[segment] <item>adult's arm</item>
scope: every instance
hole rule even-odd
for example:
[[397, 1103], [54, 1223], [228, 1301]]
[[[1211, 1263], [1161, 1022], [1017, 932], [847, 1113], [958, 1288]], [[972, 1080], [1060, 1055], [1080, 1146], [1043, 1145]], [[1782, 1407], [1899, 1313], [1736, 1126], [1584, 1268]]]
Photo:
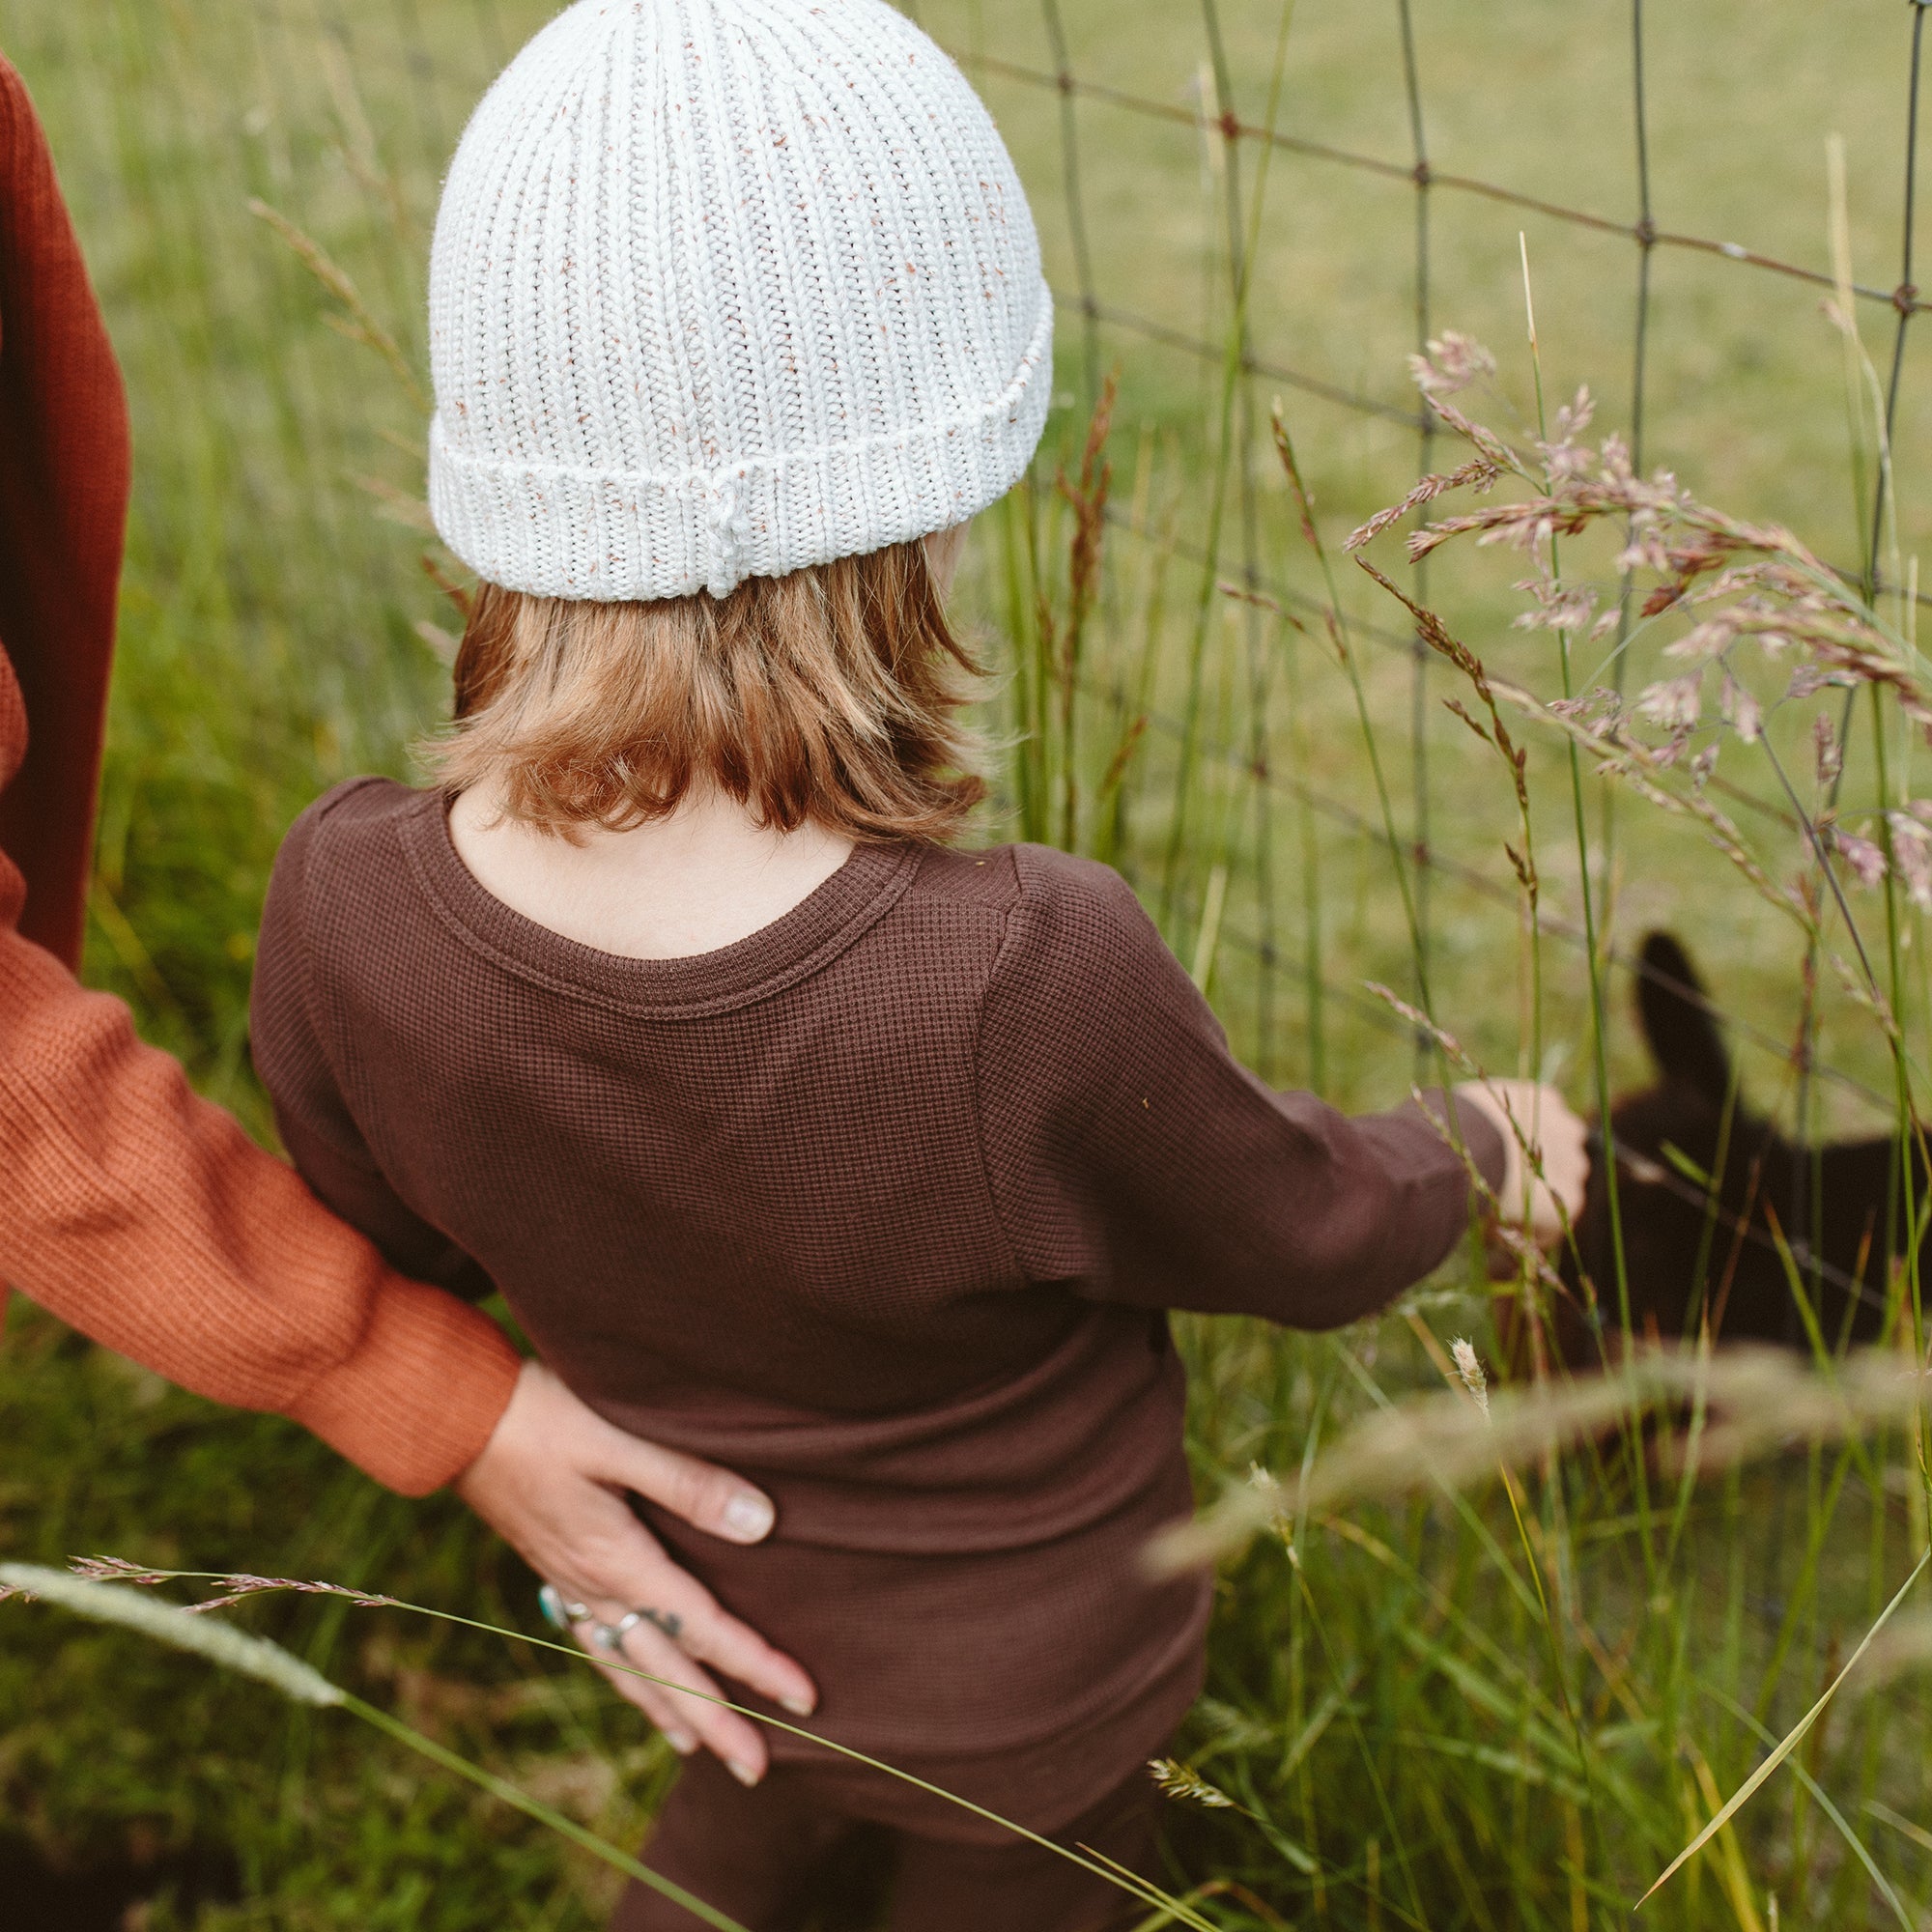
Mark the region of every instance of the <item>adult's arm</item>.
[[[327, 1210], [291, 1169], [260, 1150], [226, 1114], [196, 1097], [175, 1061], [140, 1043], [122, 1003], [83, 989], [53, 955], [17, 933], [21, 875], [0, 853], [0, 1283], [9, 1280], [81, 1331], [215, 1401], [290, 1415], [392, 1488], [417, 1494], [447, 1482], [537, 1569], [611, 1618], [641, 1603], [682, 1615], [701, 1652], [730, 1675], [803, 1712], [813, 1696], [801, 1669], [723, 1610], [662, 1549], [622, 1500], [633, 1490], [729, 1542], [757, 1542], [773, 1521], [769, 1500], [730, 1473], [625, 1435], [594, 1414], [536, 1364], [522, 1362], [495, 1322], [454, 1296], [393, 1272], [366, 1239]], [[619, 1685], [688, 1749], [700, 1739], [755, 1775], [764, 1765], [764, 1743], [742, 1719], [623, 1679]], [[18, 695], [0, 652], [0, 784], [21, 727]], [[668, 1675], [710, 1683], [681, 1659], [652, 1660]]]
[[[139, 1043], [125, 1007], [81, 988], [68, 969], [78, 957], [129, 469], [126, 400], [42, 128], [18, 73], [0, 57], [0, 1324], [10, 1278], [82, 1330], [212, 1398], [295, 1416], [383, 1481], [414, 1493], [460, 1475], [464, 1497], [546, 1575], [626, 1603], [675, 1602], [684, 1580], [620, 1501], [631, 1488], [730, 1541], [755, 1541], [770, 1521], [770, 1504], [736, 1477], [624, 1436], [518, 1357], [491, 1321], [454, 1298], [397, 1274], [223, 1114], [195, 1098], [178, 1065]], [[801, 1674], [744, 1632], [742, 1677], [780, 1697], [810, 1693]]]
[[0, 59], [0, 1283], [10, 1280], [87, 1332], [217, 1401], [293, 1414], [384, 1482], [415, 1493], [445, 1483], [483, 1452], [517, 1385], [518, 1358], [494, 1324], [447, 1297], [392, 1274], [367, 1243], [327, 1215], [288, 1169], [254, 1146], [229, 1117], [196, 1098], [175, 1062], [141, 1045], [123, 1005], [80, 986], [69, 969], [78, 957], [129, 474], [127, 412], [120, 377], [39, 121], [18, 73]]
[[[980, 1041], [980, 1108], [988, 1173], [1005, 1226], [1026, 1272], [1098, 1298], [1143, 1306], [1257, 1314], [1301, 1328], [1327, 1328], [1364, 1317], [1437, 1265], [1469, 1225], [1471, 1184], [1463, 1157], [1418, 1105], [1351, 1119], [1308, 1094], [1273, 1092], [1232, 1057], [1220, 1025], [1122, 879], [1105, 867], [1038, 848], [1017, 848], [1020, 886], [986, 996]], [[1463, 1144], [1492, 1189], [1504, 1181], [1505, 1145], [1488, 1113], [1459, 1107]]]
[[[480, 1312], [390, 1271], [371, 1245], [325, 1210], [289, 1168], [256, 1147], [229, 1116], [194, 1095], [178, 1063], [139, 1041], [124, 1004], [82, 987], [57, 958], [17, 932], [24, 893], [19, 871], [0, 854], [0, 1275], [80, 1330], [191, 1389], [231, 1406], [282, 1412], [302, 1423], [384, 1483], [413, 1495], [447, 1483], [481, 1455], [515, 1390], [520, 1361], [504, 1335]], [[0, 781], [25, 730], [17, 690], [0, 656]]]

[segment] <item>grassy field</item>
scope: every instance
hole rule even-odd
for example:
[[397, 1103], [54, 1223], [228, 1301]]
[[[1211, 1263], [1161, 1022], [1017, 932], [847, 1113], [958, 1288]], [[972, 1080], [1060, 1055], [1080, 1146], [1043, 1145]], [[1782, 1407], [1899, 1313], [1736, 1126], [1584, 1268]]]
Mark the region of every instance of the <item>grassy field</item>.
[[[88, 966], [215, 1095], [266, 1128], [244, 1044], [251, 936], [274, 845], [302, 804], [353, 771], [408, 771], [409, 743], [440, 716], [451, 608], [421, 566], [419, 405], [249, 203], [275, 209], [327, 249], [419, 377], [422, 263], [440, 171], [476, 92], [550, 8], [525, 0], [0, 0], [0, 44], [37, 91], [130, 383], [138, 469]], [[1253, 353], [1383, 411], [1360, 411], [1108, 327], [1098, 360], [1120, 370], [1112, 530], [1069, 753], [1039, 661], [1036, 592], [1064, 610], [1067, 512], [1044, 490], [981, 523], [962, 596], [1000, 678], [988, 717], [1012, 747], [989, 837], [1026, 830], [1070, 840], [1120, 862], [1209, 983], [1237, 1047], [1264, 1073], [1367, 1106], [1406, 1092], [1415, 1050], [1360, 983], [1414, 984], [1415, 963], [1350, 684], [1323, 641], [1213, 587], [1244, 571], [1293, 600], [1323, 596], [1265, 430], [1277, 386], [1330, 543], [1413, 479], [1414, 185], [1247, 141], [1080, 96], [1071, 102], [1091, 283], [1102, 303], [1215, 346], [1232, 323], [1228, 194], [1238, 192]], [[1841, 1662], [1917, 1554], [1905, 1444], [1880, 1439], [1867, 1454], [1818, 1449], [1697, 1488], [1665, 1557], [1641, 1530], [1644, 1498], [1615, 1457], [1571, 1457], [1534, 1484], [1522, 1542], [1503, 1492], [1368, 1506], [1225, 1565], [1210, 1690], [1184, 1745], [1236, 1807], [1174, 1806], [1174, 1867], [1221, 1925], [1581, 1927], [1621, 1915]], [[67, 1888], [45, 1923], [167, 1927], [590, 1927], [608, 1877], [539, 1832], [361, 1737], [166, 1656], [14, 1607], [0, 1633], [0, 1870]], [[528, 1628], [533, 1581], [446, 1501], [399, 1503], [276, 1421], [219, 1414], [17, 1308], [0, 1364], [0, 1554], [52, 1562], [101, 1549], [158, 1564], [325, 1577]], [[1908, 10], [1698, 0], [1650, 19], [1646, 101], [1658, 225], [1829, 268], [1826, 137], [1846, 139], [1848, 233], [1858, 280], [1896, 280]], [[1645, 453], [1737, 513], [1786, 522], [1828, 557], [1857, 565], [1866, 539], [1839, 346], [1813, 285], [1668, 245], [1654, 255]], [[1192, 10], [1069, 0], [924, 0], [920, 17], [960, 55], [1050, 71], [1056, 16], [1081, 78], [1189, 111], [1246, 119], [1410, 166], [1399, 7], [1301, 0], [1288, 33], [1266, 0]], [[1396, 608], [1340, 568], [1399, 843], [1417, 833], [1417, 717], [1429, 843], [1498, 893], [1432, 874], [1426, 945], [1437, 1016], [1494, 1067], [1522, 1065], [1538, 1020], [1552, 1075], [1591, 1101], [1585, 955], [1551, 938], [1544, 1010], [1526, 1017], [1507, 859], [1515, 807], [1498, 766], [1415, 680]], [[1908, 1697], [1845, 1702], [1726, 1835], [1644, 1911], [1660, 1928], [1896, 1922], [1861, 1854], [1920, 1922], [1932, 1899], [1925, 1719]], [[1432, 165], [1624, 221], [1636, 211], [1628, 8], [1414, 0], [1415, 73]], [[248, 1613], [307, 1658], [623, 1841], [638, 1836], [669, 1766], [590, 1680], [514, 1647], [335, 1605], [294, 1601]], [[1488, 340], [1503, 364], [1486, 416], [1520, 436], [1535, 419], [1517, 237], [1528, 247], [1551, 401], [1589, 382], [1608, 428], [1631, 420], [1635, 246], [1441, 184], [1431, 191], [1431, 321]], [[1194, 1446], [1205, 1494], [1257, 1463], [1292, 1470], [1352, 1419], [1435, 1376], [1401, 1319], [1311, 1342], [1238, 1323], [1193, 1324]], [[1776, 1042], [1796, 1028], [1804, 941], [1681, 820], [1620, 805], [1609, 860], [1595, 780], [1584, 808], [1616, 939], [1664, 922], [1684, 929], [1732, 1008]], [[1059, 95], [978, 69], [1033, 193], [1065, 319], [1049, 456], [1074, 462], [1089, 401]], [[1430, 594], [1496, 669], [1548, 696], [1558, 676], [1549, 634], [1514, 632], [1516, 557], [1445, 553]], [[1582, 878], [1560, 744], [1535, 740], [1530, 776], [1548, 921], [1579, 923]], [[1909, 347], [1893, 447], [1899, 554], [1913, 554], [1932, 519], [1922, 341]], [[1777, 878], [1804, 861], [1762, 760], [1727, 746], [1719, 774]], [[1853, 999], [1825, 986], [1819, 1050], [1869, 1090], [1889, 1091], [1885, 1038]], [[1487, 1304], [1451, 1278], [1412, 1311], [1435, 1335], [1488, 1331]], [[1760, 1104], [1793, 1104], [1789, 1067], [1770, 1053], [1745, 1061]], [[1825, 1124], [1874, 1119], [1854, 1084], [1812, 1088]], [[1848, 819], [1877, 797], [1862, 739], [1846, 771]], [[1640, 1070], [1611, 975], [1613, 1077]], [[1884, 365], [1893, 313], [1865, 303], [1863, 340]], [[1631, 650], [1631, 689], [1660, 673], [1649, 636]], [[1809, 724], [1794, 711], [1771, 727], [1788, 756]], [[1117, 752], [1139, 715], [1150, 721], [1111, 793]], [[1561, 1608], [1539, 1626], [1533, 1574]], [[1575, 554], [1613, 581], [1603, 543]]]

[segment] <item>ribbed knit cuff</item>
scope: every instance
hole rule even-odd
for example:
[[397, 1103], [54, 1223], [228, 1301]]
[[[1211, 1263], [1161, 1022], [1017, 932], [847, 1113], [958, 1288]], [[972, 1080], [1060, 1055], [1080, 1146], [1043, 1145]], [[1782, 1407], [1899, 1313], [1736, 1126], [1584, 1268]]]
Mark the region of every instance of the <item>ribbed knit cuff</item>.
[[1035, 333], [1004, 389], [950, 414], [895, 433], [740, 458], [714, 469], [660, 473], [605, 470], [479, 453], [440, 414], [430, 430], [429, 504], [439, 532], [452, 551], [484, 580], [530, 595], [592, 601], [649, 601], [707, 592], [722, 599], [748, 576], [775, 578], [958, 526], [1005, 496], [1026, 471], [1051, 408], [1054, 310], [1051, 296], [1042, 284]]
[[311, 1384], [284, 1411], [382, 1483], [407, 1496], [421, 1496], [452, 1481], [479, 1456], [510, 1401], [522, 1361], [507, 1336], [486, 1316], [443, 1292], [397, 1277], [377, 1297], [370, 1321], [354, 1355]]

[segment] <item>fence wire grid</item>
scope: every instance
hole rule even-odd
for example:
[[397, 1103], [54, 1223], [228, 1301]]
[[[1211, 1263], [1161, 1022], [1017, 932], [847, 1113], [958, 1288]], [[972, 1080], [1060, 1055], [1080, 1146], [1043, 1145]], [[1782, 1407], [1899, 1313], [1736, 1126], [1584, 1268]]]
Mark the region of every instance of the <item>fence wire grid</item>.
[[[1631, 244], [1627, 437], [1636, 469], [1643, 472], [1656, 258], [1675, 250], [1824, 291], [1835, 287], [1835, 272], [1736, 241], [1662, 226], [1654, 212], [1644, 0], [1622, 5], [1634, 204], [1624, 213], [1580, 207], [1435, 164], [1431, 155], [1416, 23], [1428, 0], [1392, 0], [1400, 49], [1399, 90], [1409, 143], [1406, 156], [1379, 155], [1296, 134], [1278, 124], [1279, 75], [1265, 119], [1244, 118], [1238, 109], [1218, 0], [1200, 0], [1199, 22], [1207, 56], [1191, 102], [1165, 100], [1085, 75], [1073, 56], [1060, 0], [1037, 0], [1051, 65], [1034, 65], [986, 50], [981, 11], [968, 10], [980, 33], [959, 38], [957, 11], [905, 0], [905, 11], [936, 32], [970, 74], [1057, 101], [1058, 189], [1068, 243], [1056, 282], [1056, 301], [1080, 329], [1078, 355], [1087, 399], [1096, 394], [1114, 343], [1122, 337], [1241, 374], [1244, 456], [1267, 390], [1307, 397], [1413, 433], [1417, 474], [1435, 469], [1439, 432], [1433, 414], [1255, 350], [1250, 263], [1241, 201], [1243, 151], [1266, 149], [1406, 187], [1410, 195], [1412, 346], [1420, 354], [1443, 323], [1435, 295], [1435, 211], [1440, 196], [1470, 197], [1499, 210]], [[1186, 127], [1221, 151], [1230, 330], [1192, 333], [1110, 298], [1094, 266], [1084, 183], [1082, 101], [1148, 122]], [[1409, 840], [1389, 858], [1411, 866], [1424, 948], [1431, 942], [1431, 880], [1447, 882], [1500, 906], [1515, 904], [1515, 886], [1438, 847], [1431, 834], [1437, 808], [1430, 776], [1432, 655], [1419, 637], [1357, 618], [1355, 631], [1410, 659]], [[1927, 0], [1908, 0], [1899, 21], [1897, 84], [1905, 101], [1896, 280], [1889, 287], [1852, 279], [1858, 300], [1889, 313], [1884, 412], [1887, 445], [1894, 443], [1911, 325], [1927, 304], [1913, 277], [1922, 46]], [[1237, 543], [1209, 546], [1167, 535], [1169, 548], [1198, 567], [1312, 616], [1321, 605], [1280, 574], [1278, 558], [1258, 548], [1253, 465], [1240, 461]], [[1368, 811], [1272, 761], [1263, 724], [1247, 744], [1210, 747], [1252, 787], [1294, 799], [1359, 841], [1387, 848], [1388, 836]], [[1783, 1061], [1795, 1076], [1797, 1118], [1808, 1122], [1810, 1079], [1831, 1081], [1887, 1114], [1893, 1096], [1816, 1056], [1814, 1040], [1791, 1041], [1732, 1011], [1723, 1015], [1741, 1038]], [[1883, 588], [1881, 550], [1891, 465], [1876, 465], [1863, 555], [1840, 561], [1840, 573], [1874, 593]], [[1260, 894], [1261, 930], [1223, 929], [1222, 939], [1255, 957], [1264, 980], [1293, 968], [1272, 928], [1270, 895]], [[1406, 1031], [1399, 1019], [1354, 987], [1324, 977], [1321, 991], [1395, 1034]], [[1542, 929], [1577, 949], [1587, 945], [1585, 922], [1545, 915]], [[1151, 708], [1148, 725], [1180, 743], [1193, 737], [1185, 721]], [[1602, 954], [1634, 975], [1646, 971], [1629, 947], [1600, 937]], [[1779, 815], [1777, 806], [1733, 784], [1728, 797], [1750, 810]], [[1428, 559], [1412, 566], [1416, 596], [1430, 600]], [[1277, 55], [1289, 45], [1294, 5], [1281, 10]], [[1263, 992], [1257, 1032], [1265, 1052], [1271, 1001]], [[1150, 533], [1129, 515], [1113, 509], [1111, 520], [1139, 536]], [[1603, 35], [1607, 7], [1574, 30]], [[1621, 690], [1628, 660], [1619, 652], [1612, 664]]]
[[[1312, 1077], [1305, 1023], [1322, 1008], [1405, 1035], [1288, 905], [1299, 878], [1293, 813], [1414, 879], [1425, 968], [1437, 948], [1480, 949], [1468, 909], [1513, 907], [1514, 888], [1464, 832], [1466, 772], [1444, 742], [1429, 653], [1366, 602], [1353, 630], [1405, 670], [1404, 833], [1395, 844], [1328, 760], [1293, 756], [1294, 671], [1275, 619], [1219, 592], [1228, 583], [1305, 613], [1321, 604], [1293, 560], [1283, 494], [1268, 484], [1267, 408], [1281, 394], [1340, 509], [1374, 508], [1435, 464], [1438, 430], [1404, 387], [1400, 355], [1350, 355], [1350, 291], [1332, 276], [1299, 302], [1279, 299], [1270, 159], [1304, 169], [1297, 217], [1357, 224], [1380, 280], [1361, 294], [1362, 316], [1402, 315], [1402, 350], [1468, 322], [1469, 251], [1512, 266], [1522, 228], [1541, 276], [1580, 264], [1591, 300], [1550, 303], [1622, 338], [1615, 378], [1625, 385], [1620, 420], [1641, 469], [1655, 440], [1660, 260], [1710, 265], [1723, 274], [1674, 304], [1721, 355], [1726, 316], [1761, 317], [1768, 289], [1829, 292], [1823, 225], [1765, 200], [1779, 236], [1815, 234], [1816, 251], [1662, 221], [1655, 83], [1644, 0], [1593, 0], [1551, 25], [1521, 7], [1474, 10], [1463, 1], [1205, 0], [1145, 11], [1085, 0], [902, 0], [988, 95], [1038, 209], [1063, 318], [1060, 436], [1074, 440], [1110, 367], [1126, 370], [1118, 453], [1140, 479], [1109, 516], [1136, 555], [1115, 617], [1137, 623], [1136, 599], [1185, 605], [1184, 683], [1134, 679], [1124, 658], [1088, 675], [1086, 702], [1103, 719], [1139, 711], [1166, 751], [1136, 778], [1142, 837], [1112, 853], [1156, 904], [1184, 959], [1204, 937], [1246, 964], [1224, 988], [1237, 1040], [1263, 1069]], [[398, 434], [394, 406], [320, 328], [317, 292], [244, 208], [256, 196], [321, 238], [421, 366], [420, 263], [440, 175], [469, 104], [552, 7], [536, 0], [242, 0], [203, 11], [112, 0], [115, 72], [88, 76], [73, 58], [83, 27], [15, 0], [0, 30], [45, 107], [155, 449], [179, 386], [199, 372], [241, 391], [212, 452], [168, 453], [145, 471], [132, 565], [180, 580], [225, 571], [224, 596], [297, 637], [333, 627], [327, 669], [308, 673], [387, 725], [341, 728], [340, 761], [386, 762], [420, 719], [422, 681], [393, 675], [358, 639], [424, 628], [425, 592], [408, 544], [371, 534], [366, 486]], [[1433, 68], [1481, 12], [1525, 43], [1521, 114], [1561, 119], [1575, 105], [1531, 71], [1554, 47], [1589, 43], [1595, 97], [1622, 93], [1618, 186], [1600, 204], [1441, 163], [1443, 108], [1466, 125], [1469, 58], [1440, 83]], [[1854, 282], [1864, 311], [1884, 324], [1887, 430], [1913, 405], [1907, 354], [1924, 299], [1913, 277], [1924, 3], [1859, 0], [1861, 69], [1901, 109], [1893, 280]], [[219, 466], [255, 515], [330, 558], [331, 569], [300, 613], [233, 533], [185, 527], [183, 480], [197, 464]], [[1856, 1101], [1890, 1105], [1867, 1068], [1817, 1065], [1775, 1026], [1730, 1009], [1735, 1031], [1793, 1067], [1802, 1122], [1811, 1072]], [[1304, 84], [1313, 72], [1346, 75], [1386, 145], [1329, 139]], [[158, 176], [154, 158], [196, 117], [219, 128], [230, 171], [219, 179]], [[1890, 471], [1879, 467], [1842, 569], [1875, 586]], [[1122, 160], [1155, 151], [1199, 173], [1194, 195], [1121, 185]], [[1346, 339], [1326, 361], [1281, 348], [1316, 310], [1332, 311]], [[113, 952], [137, 978], [145, 952], [115, 913], [111, 862], [98, 902]], [[391, 463], [387, 509], [404, 520], [420, 477]], [[1580, 948], [1587, 921], [1555, 908], [1543, 930]], [[1205, 772], [1226, 793], [1205, 821], [1192, 798]], [[1740, 808], [1777, 817], [1778, 804], [1733, 784]], [[1228, 638], [1229, 663], [1203, 667], [1208, 632]], [[1633, 966], [1621, 921], [1604, 956]], [[1706, 172], [1742, 166], [1714, 146]], [[1793, 99], [1808, 76], [1772, 77]]]

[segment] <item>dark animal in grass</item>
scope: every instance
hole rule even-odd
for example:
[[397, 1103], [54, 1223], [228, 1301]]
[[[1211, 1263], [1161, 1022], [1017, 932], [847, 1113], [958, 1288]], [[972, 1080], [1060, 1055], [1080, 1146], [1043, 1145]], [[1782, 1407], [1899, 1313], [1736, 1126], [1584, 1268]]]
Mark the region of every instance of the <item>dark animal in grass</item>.
[[[1752, 1339], [1809, 1349], [1812, 1327], [1831, 1350], [1876, 1338], [1884, 1321], [1888, 1276], [1888, 1228], [1904, 1229], [1898, 1143], [1892, 1136], [1810, 1147], [1795, 1144], [1748, 1107], [1702, 981], [1680, 943], [1668, 933], [1652, 932], [1643, 943], [1636, 991], [1637, 1017], [1659, 1077], [1655, 1085], [1617, 1100], [1612, 1111], [1632, 1333], [1637, 1337], [1692, 1334], [1707, 1314], [1714, 1339]], [[1622, 1326], [1601, 1136], [1574, 1253], [1564, 1252], [1560, 1270], [1570, 1293], [1559, 1301], [1555, 1340], [1566, 1361], [1585, 1367], [1621, 1347]], [[1578, 1264], [1595, 1290], [1601, 1335], [1591, 1324]], [[1912, 1197], [1924, 1199], [1923, 1154], [1914, 1150]], [[1811, 1313], [1809, 1322], [1791, 1283], [1795, 1271]]]

